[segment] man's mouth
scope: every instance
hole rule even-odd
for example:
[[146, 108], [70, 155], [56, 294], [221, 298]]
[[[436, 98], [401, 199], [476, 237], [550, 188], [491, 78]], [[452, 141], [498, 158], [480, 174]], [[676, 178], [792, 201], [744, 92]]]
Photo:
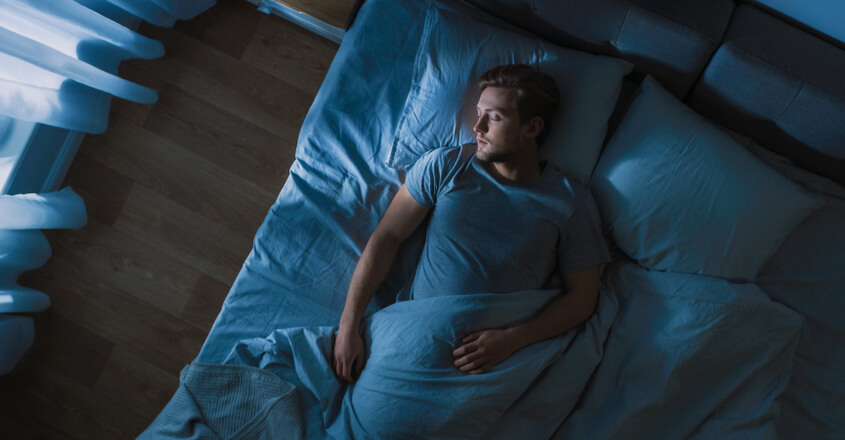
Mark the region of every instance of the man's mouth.
[[478, 146], [482, 146], [487, 145], [488, 142], [485, 140], [481, 138], [477, 138], [477, 142]]

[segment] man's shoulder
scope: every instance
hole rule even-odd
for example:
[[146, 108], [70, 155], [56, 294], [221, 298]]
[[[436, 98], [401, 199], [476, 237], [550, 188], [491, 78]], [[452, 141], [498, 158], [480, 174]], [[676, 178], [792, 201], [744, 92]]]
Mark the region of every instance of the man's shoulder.
[[429, 153], [436, 157], [441, 157], [448, 160], [455, 161], [464, 161], [471, 157], [475, 152], [477, 148], [476, 144], [465, 144], [458, 146], [446, 146], [433, 149]]
[[466, 163], [472, 157], [475, 152], [475, 144], [468, 144], [460, 146], [448, 146], [436, 148], [428, 151], [422, 156], [418, 160], [414, 166], [430, 167], [434, 167], [442, 169], [448, 169]]

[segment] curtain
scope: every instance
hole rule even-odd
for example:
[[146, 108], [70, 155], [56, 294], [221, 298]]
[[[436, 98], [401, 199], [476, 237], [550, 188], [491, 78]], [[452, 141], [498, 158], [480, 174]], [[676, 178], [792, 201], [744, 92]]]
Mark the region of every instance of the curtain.
[[118, 77], [117, 70], [121, 61], [134, 58], [150, 59], [163, 56], [163, 48], [160, 43], [140, 35], [124, 26], [139, 18], [160, 26], [170, 26], [178, 19], [189, 19], [216, 4], [214, 0], [0, 0], [0, 113], [15, 118], [90, 133], [103, 133], [106, 128], [111, 97], [116, 97], [140, 103], [154, 103], [158, 97], [155, 91]]
[[[153, 103], [158, 99], [155, 91], [121, 78], [117, 74], [120, 62], [132, 58], [155, 58], [163, 55], [162, 45], [131, 30], [142, 20], [161, 26], [171, 26], [178, 19], [189, 19], [214, 5], [215, 0], [0, 0], [0, 115], [87, 133], [103, 133], [106, 129], [111, 98], [116, 97], [141, 103]], [[50, 257], [52, 249], [40, 229], [57, 228], [81, 228], [87, 221], [84, 202], [71, 188], [43, 194], [0, 195], [0, 375], [10, 372], [34, 341], [33, 318], [17, 314], [44, 311], [51, 303], [44, 293], [17, 285], [17, 277], [24, 271], [42, 266]], [[3, 146], [4, 136], [0, 135], [0, 151]]]
[[51, 304], [48, 296], [41, 292], [17, 285], [17, 278], [22, 272], [43, 266], [51, 255], [51, 247], [40, 229], [80, 228], [87, 223], [87, 216], [83, 200], [70, 187], [59, 191], [42, 194], [0, 195], [0, 375], [10, 372], [20, 358], [30, 347], [34, 339], [34, 329], [32, 318], [12, 314], [44, 311]]

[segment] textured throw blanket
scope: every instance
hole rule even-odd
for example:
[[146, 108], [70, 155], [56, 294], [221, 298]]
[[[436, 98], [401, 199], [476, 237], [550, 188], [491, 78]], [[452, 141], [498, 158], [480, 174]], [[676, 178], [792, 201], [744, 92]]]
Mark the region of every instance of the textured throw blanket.
[[153, 422], [138, 438], [142, 440], [173, 439], [216, 440], [220, 439], [255, 440], [298, 439], [302, 437], [300, 400], [295, 392], [293, 385], [273, 374], [253, 367], [193, 363], [185, 367], [180, 374], [180, 386], [166, 406]]

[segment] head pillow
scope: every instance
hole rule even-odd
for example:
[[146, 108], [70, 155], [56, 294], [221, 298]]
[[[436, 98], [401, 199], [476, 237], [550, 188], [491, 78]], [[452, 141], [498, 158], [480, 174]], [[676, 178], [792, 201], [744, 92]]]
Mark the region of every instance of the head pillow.
[[606, 133], [608, 121], [619, 95], [622, 79], [632, 68], [631, 64], [623, 60], [566, 49], [540, 40], [479, 22], [457, 12], [433, 4], [429, 8], [415, 64], [412, 86], [396, 130], [388, 165], [398, 169], [408, 169], [425, 151], [444, 146], [454, 146], [476, 142], [472, 128], [476, 120], [476, 106], [480, 93], [475, 82], [483, 72], [498, 65], [517, 63], [528, 64], [554, 77], [561, 95], [561, 103], [539, 155], [560, 167], [571, 177], [586, 183], [594, 167]]

